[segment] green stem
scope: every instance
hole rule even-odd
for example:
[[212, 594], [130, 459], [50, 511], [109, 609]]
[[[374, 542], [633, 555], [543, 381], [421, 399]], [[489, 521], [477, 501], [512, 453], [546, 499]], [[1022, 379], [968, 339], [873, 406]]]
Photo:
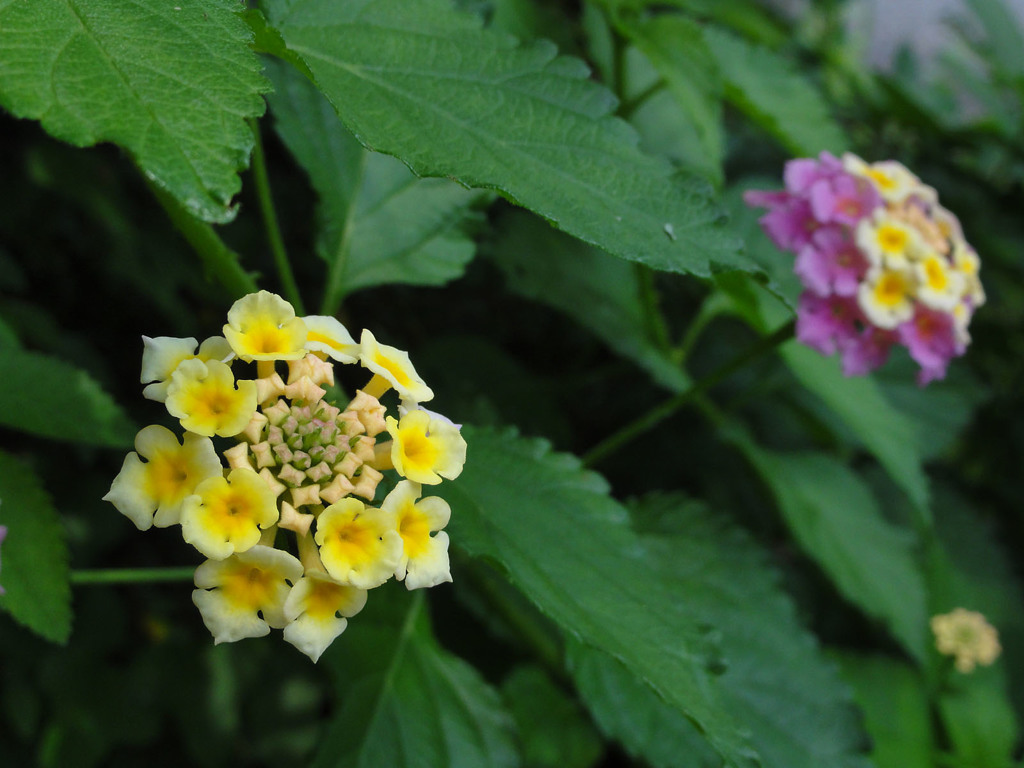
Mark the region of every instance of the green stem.
[[290, 264], [274, 207], [259, 124], [256, 120], [249, 120], [254, 138], [252, 161], [253, 177], [269, 244], [286, 299], [291, 303], [299, 315], [305, 315], [305, 311], [294, 275]]
[[714, 305], [715, 297], [719, 294], [713, 294], [705, 300], [697, 314], [690, 323], [677, 347], [671, 350], [670, 358], [673, 363], [681, 367], [685, 366], [693, 349], [704, 330], [719, 314], [719, 310]]
[[618, 116], [625, 120], [629, 120], [642, 105], [650, 98], [664, 88], [666, 84], [663, 79], [659, 79], [650, 85], [634, 97], [622, 101], [618, 111]]
[[236, 298], [258, 291], [258, 287], [253, 277], [243, 269], [238, 255], [231, 250], [221, 239], [212, 226], [195, 217], [172, 196], [151, 182], [149, 187], [176, 227], [200, 257], [209, 273]]
[[660, 299], [654, 281], [654, 274], [652, 269], [640, 263], [634, 263], [633, 268], [637, 281], [643, 314], [643, 318], [648, 337], [663, 351], [668, 352], [670, 348], [669, 333], [660, 306]]
[[794, 331], [794, 322], [790, 321], [769, 335], [762, 338], [732, 359], [693, 384], [690, 387], [656, 406], [645, 414], [603, 440], [586, 454], [582, 459], [584, 466], [592, 466], [648, 431], [673, 414], [697, 395], [701, 394], [743, 367], [792, 338]]
[[71, 585], [127, 584], [192, 581], [196, 570], [194, 566], [188, 567], [162, 568], [144, 568], [72, 570], [70, 576]]

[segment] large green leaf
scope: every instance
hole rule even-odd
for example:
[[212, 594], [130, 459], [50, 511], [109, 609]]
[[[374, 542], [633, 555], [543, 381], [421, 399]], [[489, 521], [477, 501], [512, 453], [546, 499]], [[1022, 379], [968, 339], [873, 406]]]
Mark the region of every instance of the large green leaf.
[[475, 251], [473, 243], [458, 227], [473, 205], [487, 195], [444, 179], [419, 179], [395, 158], [365, 150], [339, 120], [332, 106], [310, 81], [292, 67], [269, 60], [267, 73], [276, 91], [268, 98], [280, 136], [310, 177], [320, 199], [318, 253], [330, 265], [325, 289], [324, 308], [332, 313], [346, 294], [358, 289], [385, 283], [440, 285], [461, 275]]
[[629, 754], [656, 768], [719, 768], [721, 760], [690, 720], [679, 717], [678, 711], [632, 673], [627, 666], [609, 654], [578, 643], [569, 643], [568, 660], [579, 694], [602, 731], [609, 737], [619, 742]]
[[805, 553], [814, 560], [831, 579], [840, 592], [869, 615], [883, 622], [914, 658], [923, 662], [926, 655], [928, 604], [924, 581], [911, 534], [887, 521], [868, 487], [852, 470], [827, 455], [818, 453], [778, 453], [762, 449], [741, 432], [730, 430], [730, 434], [772, 491], [789, 528]]
[[672, 707], [677, 717], [691, 718], [730, 766], [750, 765], [756, 758], [727, 704], [723, 702], [714, 676], [720, 669], [713, 634], [689, 605], [706, 587], [696, 575], [687, 580], [669, 580], [654, 565], [629, 524], [627, 512], [608, 495], [607, 485], [598, 475], [582, 470], [577, 458], [552, 452], [545, 441], [521, 439], [513, 433], [463, 428], [470, 449], [463, 475], [438, 489], [449, 501], [453, 510], [449, 531], [453, 542], [473, 556], [490, 558], [504, 568], [512, 582], [571, 637], [620, 660], [631, 672]]
[[519, 666], [503, 682], [501, 692], [518, 726], [523, 752], [523, 764], [529, 768], [589, 768], [594, 765], [603, 752], [602, 740], [577, 701], [556, 685], [541, 668], [533, 666]]
[[118, 404], [85, 372], [61, 360], [37, 353], [8, 347], [0, 347], [0, 400], [4, 405], [0, 412], [0, 424], [48, 438], [118, 448], [131, 446], [135, 432], [133, 426]]
[[355, 766], [363, 768], [510, 768], [518, 764], [510, 717], [500, 706], [498, 694], [467, 664], [440, 648], [432, 636], [423, 603], [423, 594], [392, 587], [375, 590], [365, 611], [350, 620], [350, 625], [325, 656], [338, 683], [339, 708], [320, 745], [313, 768], [341, 768]]
[[6, 592], [0, 596], [0, 608], [6, 610], [19, 622], [48, 639], [60, 643], [66, 642], [71, 630], [71, 614], [67, 551], [61, 522], [50, 498], [42, 488], [31, 467], [10, 455], [0, 452], [0, 524], [7, 527], [6, 537], [0, 547], [0, 581]]
[[705, 41], [718, 63], [725, 86], [726, 98], [772, 135], [785, 147], [796, 155], [815, 156], [824, 149], [838, 153], [847, 149], [848, 142], [842, 130], [829, 113], [828, 107], [821, 95], [788, 60], [764, 47], [753, 45], [723, 30], [708, 26], [705, 31]]
[[[751, 741], [766, 766], [777, 768], [817, 768], [821, 766], [867, 766], [862, 753], [864, 741], [849, 693], [832, 665], [823, 658], [812, 636], [798, 623], [792, 602], [778, 587], [778, 576], [765, 565], [765, 555], [744, 533], [701, 505], [673, 495], [645, 498], [633, 510], [646, 554], [661, 576], [674, 586], [690, 611], [720, 634], [725, 673], [719, 678], [727, 707], [750, 732]], [[613, 659], [595, 659], [590, 651], [580, 657], [577, 650], [575, 676], [599, 722], [618, 724], [618, 733], [626, 745], [657, 766], [716, 765], [694, 748], [692, 729], [685, 729], [672, 719], [663, 703], [628, 680]]]
[[702, 26], [680, 15], [665, 14], [634, 22], [621, 22], [619, 27], [646, 56], [664, 80], [670, 92], [694, 128], [703, 162], [703, 166], [719, 184], [722, 174], [721, 166], [724, 153], [724, 132], [722, 122], [722, 84], [717, 63], [704, 40]]
[[930, 493], [927, 477], [923, 470], [916, 425], [888, 401], [870, 377], [846, 377], [842, 375], [838, 359], [826, 357], [815, 351], [794, 341], [781, 346], [782, 357], [801, 384], [822, 400], [828, 407], [852, 432], [865, 448], [873, 454], [915, 505], [923, 519], [930, 519]]
[[553, 229], [537, 218], [520, 212], [515, 212], [501, 219], [497, 230], [493, 255], [512, 290], [568, 314], [601, 338], [619, 353], [648, 371], [660, 384], [674, 391], [684, 389], [689, 381], [680, 366], [670, 360], [664, 335], [659, 336], [659, 311], [650, 305], [654, 297], [645, 294], [635, 267]]
[[670, 174], [669, 166], [638, 151], [634, 131], [608, 114], [615, 104], [613, 94], [587, 79], [588, 71], [580, 61], [558, 56], [554, 46], [545, 42], [523, 45], [504, 35], [480, 29], [476, 18], [454, 11], [447, 0], [366, 0], [342, 5], [326, 0], [271, 0], [266, 5], [289, 47], [301, 55], [348, 128], [369, 148], [398, 156], [421, 176], [449, 176], [468, 186], [495, 189], [515, 203], [533, 210], [566, 232], [618, 255], [663, 270], [709, 274], [713, 268], [751, 269], [749, 262], [737, 253], [738, 243], [719, 226], [719, 213], [710, 203], [703, 184]]
[[231, 199], [241, 186], [237, 172], [245, 167], [254, 141], [245, 120], [262, 114], [266, 85], [249, 45], [252, 36], [237, 16], [238, 4], [229, 0], [196, 0], [174, 4], [160, 0], [0, 0], [0, 104], [17, 116], [36, 119], [54, 136], [81, 147], [109, 141], [129, 151], [145, 174], [197, 216], [210, 221], [227, 221], [234, 215]]
[[932, 726], [926, 685], [919, 671], [903, 662], [883, 656], [867, 656], [845, 653], [837, 657], [846, 680], [853, 686], [855, 698], [865, 717], [865, 725], [873, 746], [871, 757], [878, 768], [930, 768], [934, 767]]

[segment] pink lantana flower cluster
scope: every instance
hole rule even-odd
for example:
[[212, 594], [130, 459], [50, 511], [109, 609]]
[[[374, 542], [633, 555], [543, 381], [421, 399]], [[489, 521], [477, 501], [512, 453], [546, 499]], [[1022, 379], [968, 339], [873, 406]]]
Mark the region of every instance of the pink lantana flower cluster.
[[980, 259], [965, 239], [957, 217], [939, 204], [936, 191], [895, 160], [869, 164], [849, 152], [838, 158], [824, 151], [818, 159], [802, 158], [786, 163], [784, 191], [748, 191], [744, 197], [746, 204], [769, 209], [759, 222], [778, 248], [796, 253], [794, 269], [805, 288], [799, 300], [796, 339], [826, 355], [840, 353], [845, 375], [864, 375], [884, 363], [894, 345], [903, 345], [920, 367], [918, 382], [922, 385], [944, 377], [950, 359], [963, 354], [970, 341], [968, 327], [973, 313], [986, 300], [979, 278]]

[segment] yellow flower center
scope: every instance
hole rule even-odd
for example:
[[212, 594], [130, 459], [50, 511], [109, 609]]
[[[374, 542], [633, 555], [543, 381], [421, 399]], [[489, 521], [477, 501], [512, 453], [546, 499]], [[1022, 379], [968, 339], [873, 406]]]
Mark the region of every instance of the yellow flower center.
[[879, 169], [869, 168], [867, 174], [882, 190], [889, 191], [893, 190], [896, 186], [895, 179]]
[[884, 253], [898, 254], [904, 252], [907, 246], [908, 238], [906, 231], [901, 228], [890, 225], [883, 225], [878, 229], [877, 238], [879, 246]]
[[264, 323], [244, 333], [249, 354], [268, 354], [287, 353], [292, 351], [290, 336], [275, 325], [268, 323]]
[[877, 302], [882, 305], [890, 308], [895, 307], [904, 301], [909, 287], [906, 278], [899, 272], [891, 271], [883, 274], [876, 285], [874, 291], [874, 295]]
[[416, 470], [432, 471], [437, 461], [438, 455], [438, 448], [426, 434], [425, 429], [418, 429], [414, 428], [401, 431], [401, 443], [404, 456], [403, 464]]
[[949, 284], [949, 278], [945, 269], [938, 259], [932, 258], [927, 261], [924, 265], [926, 280], [928, 287], [932, 290], [938, 292], [946, 290]]
[[228, 390], [207, 386], [198, 391], [193, 402], [192, 413], [194, 417], [204, 420], [215, 421], [221, 416], [231, 410], [237, 400], [237, 396], [234, 390]]
[[344, 586], [321, 580], [314, 580], [310, 591], [307, 596], [305, 606], [305, 613], [315, 619], [320, 620], [334, 617], [346, 598]]
[[210, 521], [215, 529], [228, 540], [233, 540], [241, 533], [250, 529], [255, 524], [260, 505], [245, 490], [226, 487], [221, 493], [209, 493], [204, 500], [204, 505], [208, 511]]
[[341, 524], [324, 543], [329, 549], [329, 556], [332, 561], [340, 561], [352, 566], [370, 561], [373, 557], [372, 550], [378, 539], [371, 527], [362, 522], [358, 518]]
[[271, 601], [277, 576], [273, 573], [247, 564], [239, 564], [232, 571], [224, 576], [221, 587], [226, 597], [230, 599], [236, 606], [244, 608], [250, 611], [255, 611]]
[[428, 546], [430, 538], [430, 527], [426, 516], [417, 509], [414, 504], [410, 503], [399, 512], [399, 531], [404, 543], [405, 554], [414, 559], [420, 555]]
[[147, 466], [146, 489], [150, 496], [165, 503], [173, 503], [179, 500], [188, 489], [187, 483], [189, 475], [189, 467], [187, 458], [180, 452], [168, 452], [156, 453], [149, 461]]

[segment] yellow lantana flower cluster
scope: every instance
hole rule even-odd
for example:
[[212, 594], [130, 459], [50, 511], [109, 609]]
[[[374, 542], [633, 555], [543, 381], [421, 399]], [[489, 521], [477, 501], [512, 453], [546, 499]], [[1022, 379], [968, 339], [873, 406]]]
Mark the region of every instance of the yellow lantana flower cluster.
[[[358, 344], [338, 320], [323, 316], [297, 317], [289, 302], [263, 290], [239, 299], [229, 311], [222, 335], [205, 340], [145, 336], [141, 380], [146, 398], [162, 402], [185, 431], [181, 439], [165, 427], [153, 425], [143, 428], [105, 498], [140, 529], [180, 525], [183, 538], [208, 559], [196, 569], [193, 599], [216, 643], [266, 635], [272, 627], [284, 629], [284, 638], [315, 661], [365, 605], [368, 591], [395, 576], [411, 590], [451, 581], [446, 527], [451, 511], [443, 498], [423, 495], [423, 487], [459, 476], [467, 450], [458, 426], [419, 405], [434, 396], [403, 351], [381, 344], [365, 329]], [[333, 387], [335, 362], [362, 365], [372, 377], [343, 408], [328, 401], [326, 387]], [[378, 484], [391, 469], [402, 478], [377, 505]], [[393, 388], [400, 403], [391, 415], [380, 398]], [[255, 363], [255, 378], [236, 377], [234, 366]], [[214, 436], [234, 442], [218, 453]]]
[[987, 666], [992, 664], [1002, 652], [997, 630], [989, 624], [981, 613], [961, 608], [957, 608], [949, 613], [931, 617], [930, 625], [935, 636], [936, 648], [941, 654], [954, 657], [955, 667], [960, 673], [971, 673], [977, 665]]

